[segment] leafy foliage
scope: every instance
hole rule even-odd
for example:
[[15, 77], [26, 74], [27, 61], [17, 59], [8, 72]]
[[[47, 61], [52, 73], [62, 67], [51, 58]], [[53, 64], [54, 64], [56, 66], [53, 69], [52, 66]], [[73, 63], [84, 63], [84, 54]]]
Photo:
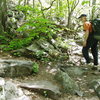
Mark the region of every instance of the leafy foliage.
[[12, 50], [19, 49], [25, 46], [26, 46], [31, 43], [32, 39], [33, 38], [26, 38], [22, 39], [15, 39], [9, 42], [9, 45], [5, 48], [3, 49], [6, 51]]
[[83, 0], [82, 5], [89, 4], [90, 2], [90, 0], [86, 0], [88, 1], [84, 1]]
[[[59, 29], [52, 20], [52, 18], [55, 22], [57, 21], [61, 22], [60, 21], [66, 20], [68, 24], [68, 19], [67, 21], [68, 17], [71, 22], [72, 22], [74, 17], [76, 18], [79, 13], [80, 13], [79, 10], [80, 9], [86, 5], [92, 4], [92, 1], [88, 0], [83, 0], [79, 2], [79, 0], [55, 0], [55, 2], [49, 7], [44, 6], [44, 4], [41, 4], [43, 3], [42, 0], [40, 1], [42, 2], [40, 5], [40, 2], [35, 2], [35, 6], [33, 8], [31, 3], [29, 2], [25, 4], [22, 1], [24, 0], [19, 0], [20, 3], [22, 3], [24, 4], [17, 5], [16, 8], [8, 10], [7, 15], [9, 15], [11, 19], [11, 16], [15, 15], [15, 17], [19, 16], [19, 20], [21, 19], [20, 13], [24, 19], [23, 18], [22, 23], [17, 30], [16, 34], [15, 35], [13, 30], [12, 33], [12, 35], [10, 32], [5, 35], [0, 35], [0, 44], [4, 44], [2, 46], [6, 51], [11, 50], [19, 49], [29, 45], [32, 41], [32, 40], [36, 39], [45, 38], [52, 38], [53, 35], [58, 33]], [[52, 0], [50, 1], [46, 1], [47, 4], [50, 5], [52, 1]], [[40, 52], [36, 54], [42, 56], [42, 52]], [[81, 4], [81, 7], [79, 8], [76, 7], [78, 6], [76, 5]], [[96, 9], [94, 5], [93, 7], [94, 11]], [[14, 26], [14, 24], [9, 24], [12, 26]], [[21, 38], [15, 36], [17, 35], [21, 37]], [[61, 45], [64, 47], [66, 47], [66, 45]], [[72, 23], [70, 26], [72, 27]], [[73, 28], [74, 26], [73, 30], [75, 27], [74, 25]], [[9, 34], [9, 36], [6, 35]], [[15, 9], [16, 11], [13, 10]], [[75, 13], [73, 12], [76, 11]], [[11, 13], [14, 12], [16, 13]], [[16, 14], [18, 13], [19, 15]], [[8, 8], [10, 8], [9, 6]], [[20, 23], [19, 21], [18, 23]], [[58, 19], [60, 20], [57, 20]], [[28, 36], [25, 36], [26, 35]], [[9, 38], [10, 37], [12, 38]], [[4, 45], [5, 44], [7, 45]]]
[[45, 36], [45, 37], [49, 38], [53, 37], [51, 36], [56, 33], [57, 29], [55, 25], [52, 25], [54, 24], [49, 21], [49, 20], [42, 18], [34, 18], [36, 19], [32, 19], [27, 22], [18, 29], [17, 31], [22, 32], [28, 32], [30, 37], [36, 38], [40, 38]]
[[30, 6], [26, 6], [28, 5], [24, 6], [17, 6], [17, 8], [19, 11], [23, 11], [26, 12], [27, 16], [27, 19], [25, 20], [27, 20], [21, 27], [16, 30], [19, 32], [21, 32], [28, 33], [30, 37], [36, 38], [40, 38], [45, 36], [50, 38], [50, 36], [51, 38], [53, 34], [55, 34], [58, 29], [56, 27], [52, 21], [47, 19], [48, 18], [44, 18], [42, 15], [42, 11], [37, 8], [34, 9]]
[[33, 66], [33, 72], [37, 73], [39, 70], [39, 65], [35, 62]]
[[8, 42], [8, 38], [6, 36], [0, 35], [0, 44], [6, 44]]
[[[21, 36], [23, 33], [23, 36], [25, 36], [26, 33], [27, 35], [27, 36], [23, 38], [23, 37], [21, 38], [14, 39], [9, 42], [6, 48], [3, 49], [6, 51], [13, 50], [22, 48], [23, 47], [27, 46], [31, 43], [33, 39], [48, 38], [52, 38], [52, 36], [54, 33], [55, 35], [58, 30], [59, 30], [53, 22], [47, 19], [42, 17], [40, 13], [42, 13], [37, 9], [33, 9], [32, 7], [25, 5], [27, 6], [17, 6], [17, 9], [20, 11], [22, 11], [27, 14], [26, 17], [27, 15], [25, 23], [18, 28], [17, 30], [17, 34]], [[38, 14], [40, 16], [35, 16]], [[33, 14], [36, 13], [36, 15]]]

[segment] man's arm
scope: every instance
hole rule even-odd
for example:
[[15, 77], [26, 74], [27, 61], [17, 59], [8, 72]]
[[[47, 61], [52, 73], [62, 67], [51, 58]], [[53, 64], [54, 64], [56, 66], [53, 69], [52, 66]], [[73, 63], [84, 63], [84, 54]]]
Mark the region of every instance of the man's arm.
[[84, 34], [84, 38], [83, 36], [84, 40], [83, 43], [83, 47], [85, 47], [87, 43], [87, 41], [89, 34], [89, 30], [86, 30]]

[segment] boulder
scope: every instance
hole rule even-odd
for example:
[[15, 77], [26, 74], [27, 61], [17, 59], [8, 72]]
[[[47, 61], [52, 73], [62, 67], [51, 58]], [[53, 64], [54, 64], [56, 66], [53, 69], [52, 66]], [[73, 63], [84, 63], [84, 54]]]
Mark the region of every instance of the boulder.
[[0, 60], [0, 77], [13, 77], [24, 76], [31, 75], [33, 71], [33, 68], [32, 68], [34, 64], [32, 61], [24, 60], [18, 60], [14, 59], [16, 60], [10, 59], [11, 60], [2, 59], [4, 60]]
[[41, 48], [43, 48], [45, 51], [54, 50], [54, 46], [49, 43], [46, 39], [41, 39], [36, 42]]
[[37, 44], [43, 49], [47, 52], [50, 53], [48, 54], [54, 57], [58, 57], [59, 53], [60, 52], [56, 50], [53, 45], [49, 43], [46, 39], [41, 39], [37, 41]]
[[[4, 92], [6, 95], [5, 96], [5, 100], [32, 100], [32, 99], [25, 95], [24, 94], [21, 88], [18, 88], [17, 85], [16, 85], [10, 81], [7, 81], [4, 86]], [[1, 100], [1, 99], [0, 98], [0, 100]]]
[[79, 87], [77, 83], [75, 83], [75, 81], [71, 78], [70, 78], [68, 74], [62, 71], [58, 71], [55, 76], [55, 79], [59, 82], [62, 87], [62, 92], [67, 93], [73, 94], [77, 94], [77, 91], [79, 91]]
[[0, 100], [33, 100], [31, 98], [25, 95], [24, 94], [21, 88], [18, 88], [17, 85], [16, 85], [11, 81], [6, 81], [2, 78], [0, 76]]
[[94, 80], [89, 84], [90, 88], [94, 89], [98, 97], [100, 98], [100, 79], [96, 79]]
[[27, 50], [33, 52], [31, 53], [34, 57], [35, 56], [38, 58], [48, 57], [49, 56], [44, 50], [39, 47], [39, 45], [38, 45], [34, 42], [33, 44], [26, 48]]
[[77, 76], [81, 76], [88, 70], [85, 70], [82, 68], [77, 67], [73, 66], [75, 67], [66, 67], [65, 69], [69, 76], [73, 77]]
[[4, 90], [5, 80], [2, 78], [0, 78], [0, 100], [5, 100], [5, 94]]
[[61, 94], [59, 90], [59, 87], [55, 85], [48, 81], [46, 81], [42, 80], [44, 81], [39, 81], [35, 82], [31, 83], [33, 82], [29, 83], [26, 83], [20, 84], [20, 87], [31, 90], [32, 91], [36, 92], [46, 97], [52, 98], [54, 100], [58, 100], [58, 98]]
[[40, 50], [42, 48], [38, 47], [40, 46], [35, 43], [37, 42], [33, 42], [32, 45], [28, 46], [29, 47], [25, 48], [31, 51], [36, 52]]

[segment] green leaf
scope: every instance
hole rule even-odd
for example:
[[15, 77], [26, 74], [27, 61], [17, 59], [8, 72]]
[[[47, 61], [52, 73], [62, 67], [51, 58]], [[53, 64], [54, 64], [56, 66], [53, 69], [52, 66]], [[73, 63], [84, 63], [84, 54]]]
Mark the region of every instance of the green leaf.
[[39, 65], [35, 62], [33, 66], [33, 72], [37, 73], [39, 70]]
[[89, 1], [84, 1], [83, 0], [82, 5], [89, 4], [91, 2]]

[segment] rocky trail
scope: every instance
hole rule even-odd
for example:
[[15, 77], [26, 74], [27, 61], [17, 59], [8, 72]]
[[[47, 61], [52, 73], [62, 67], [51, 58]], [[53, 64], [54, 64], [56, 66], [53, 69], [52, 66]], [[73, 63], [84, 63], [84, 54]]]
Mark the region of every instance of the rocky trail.
[[[59, 62], [49, 62], [49, 63], [44, 65], [43, 63], [40, 63], [39, 73], [35, 75], [34, 74], [30, 75], [28, 73], [24, 73], [27, 69], [25, 71], [25, 67], [22, 71], [19, 67], [19, 72], [17, 75], [21, 76], [20, 77], [16, 77], [12, 75], [8, 72], [8, 75], [6, 71], [6, 74], [4, 74], [8, 76], [3, 76], [5, 78], [0, 78], [0, 85], [1, 89], [0, 94], [0, 100], [99, 100], [100, 94], [100, 72], [91, 70], [91, 66], [71, 66], [73, 65], [69, 63], [59, 64]], [[8, 62], [13, 64], [10, 64], [11, 65], [14, 67], [13, 65], [15, 63], [16, 66], [16, 63], [14, 62], [12, 61], [26, 61], [27, 63], [26, 63], [25, 62], [23, 68], [25, 65], [25, 63], [27, 66], [28, 61], [29, 60], [31, 59], [27, 59], [23, 57], [17, 58], [13, 57], [8, 54], [4, 53], [3, 55], [3, 52], [0, 56], [1, 60], [0, 61], [0, 64], [8, 63]], [[13, 74], [15, 73], [14, 69], [12, 70], [11, 70]], [[1, 77], [3, 75], [0, 70], [0, 75]], [[22, 74], [23, 72], [23, 75], [21, 74], [20, 73], [20, 69]], [[5, 62], [1, 62], [3, 59], [4, 61]], [[26, 76], [23, 76], [24, 74]], [[22, 62], [22, 64], [21, 67], [23, 64]], [[10, 62], [9, 60], [10, 58]], [[57, 67], [58, 66], [60, 67]]]
[[[23, 57], [16, 57], [12, 56], [8, 53], [3, 53], [1, 50], [0, 55], [0, 100], [99, 100], [100, 98], [100, 73], [97, 69], [96, 71], [92, 70], [91, 71], [92, 66], [86, 66], [83, 64], [82, 66], [82, 62], [84, 62], [84, 61], [81, 56], [81, 52], [78, 46], [75, 47], [76, 43], [71, 49], [73, 50], [68, 61], [60, 61], [62, 62], [57, 61], [53, 61], [45, 63], [43, 62], [39, 62], [35, 60], [29, 58]], [[39, 64], [39, 72], [35, 74], [33, 73], [32, 75], [32, 70], [33, 62], [38, 62]]]

